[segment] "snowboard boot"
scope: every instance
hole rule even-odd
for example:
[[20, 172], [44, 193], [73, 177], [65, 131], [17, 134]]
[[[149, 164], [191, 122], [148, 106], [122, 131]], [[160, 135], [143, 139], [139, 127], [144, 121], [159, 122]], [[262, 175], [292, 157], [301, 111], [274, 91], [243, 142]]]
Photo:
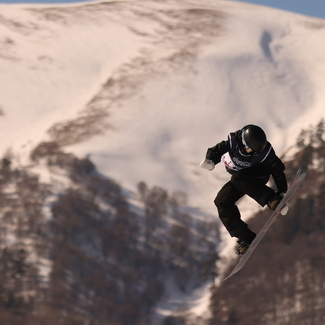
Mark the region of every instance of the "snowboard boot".
[[282, 196], [278, 193], [274, 193], [274, 194], [269, 200], [267, 203], [267, 206], [273, 211], [277, 208], [282, 199]]
[[247, 251], [250, 245], [254, 239], [255, 239], [256, 235], [255, 233], [249, 230], [248, 231], [248, 232], [244, 234], [240, 237], [239, 238], [237, 242], [239, 244], [236, 249], [236, 253], [239, 255], [244, 255]]

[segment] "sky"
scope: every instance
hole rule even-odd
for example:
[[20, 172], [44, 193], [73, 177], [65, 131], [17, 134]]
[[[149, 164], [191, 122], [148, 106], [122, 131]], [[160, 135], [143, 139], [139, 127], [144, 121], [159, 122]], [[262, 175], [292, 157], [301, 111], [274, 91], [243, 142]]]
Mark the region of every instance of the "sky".
[[[325, 19], [325, 0], [236, 0], [239, 2], [244, 2], [272, 7], [297, 13], [316, 17]], [[83, 0], [0, 0], [0, 3], [65, 3], [80, 2]], [[233, 1], [229, 0], [227, 1]]]

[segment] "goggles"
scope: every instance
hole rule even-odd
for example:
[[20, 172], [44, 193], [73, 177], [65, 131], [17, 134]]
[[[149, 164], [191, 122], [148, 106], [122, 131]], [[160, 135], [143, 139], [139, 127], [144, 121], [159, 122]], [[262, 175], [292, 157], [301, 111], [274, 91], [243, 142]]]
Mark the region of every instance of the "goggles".
[[249, 152], [253, 152], [254, 150], [250, 147], [248, 146], [245, 140], [244, 135], [244, 131], [246, 130], [243, 130], [241, 136], [242, 134], [242, 142], [244, 146], [246, 151]]

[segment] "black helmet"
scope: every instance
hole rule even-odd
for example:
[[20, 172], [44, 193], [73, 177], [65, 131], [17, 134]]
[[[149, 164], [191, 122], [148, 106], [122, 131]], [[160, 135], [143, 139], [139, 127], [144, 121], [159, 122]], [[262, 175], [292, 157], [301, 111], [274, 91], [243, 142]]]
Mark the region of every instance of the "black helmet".
[[262, 152], [265, 148], [267, 144], [267, 139], [265, 134], [263, 130], [259, 127], [255, 125], [246, 125], [242, 130], [242, 141], [246, 149], [250, 148], [254, 151], [260, 153], [258, 152]]

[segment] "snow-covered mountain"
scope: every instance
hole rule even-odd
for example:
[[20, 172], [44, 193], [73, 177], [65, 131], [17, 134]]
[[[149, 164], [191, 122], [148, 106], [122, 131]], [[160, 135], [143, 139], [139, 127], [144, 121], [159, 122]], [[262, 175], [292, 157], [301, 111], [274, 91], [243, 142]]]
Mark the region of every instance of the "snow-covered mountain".
[[103, 173], [111, 176], [130, 189], [141, 180], [151, 184], [161, 184], [170, 189], [187, 191], [193, 205], [208, 206], [220, 182], [226, 179], [222, 167], [212, 174], [199, 170], [198, 164], [205, 154], [206, 148], [225, 138], [229, 132], [249, 123], [255, 123], [263, 127], [278, 153], [283, 154], [294, 142], [302, 127], [318, 120], [324, 115], [325, 47], [322, 41], [325, 34], [325, 21], [274, 9], [234, 2], [210, 0], [200, 1], [115, 1], [83, 3], [70, 5], [1, 5], [0, 31], [1, 35], [0, 59], [1, 109], [1, 153], [9, 149], [21, 153], [41, 141], [56, 140], [79, 156], [89, 155]]
[[[29, 165], [29, 152], [42, 141], [55, 141], [68, 151], [81, 157], [90, 156], [100, 172], [116, 180], [124, 187], [133, 191], [141, 180], [151, 186], [160, 185], [169, 190], [187, 192], [188, 203], [207, 215], [216, 216], [213, 199], [219, 188], [229, 177], [219, 165], [212, 173], [199, 169], [198, 164], [204, 157], [207, 148], [226, 138], [228, 133], [252, 122], [263, 127], [278, 154], [283, 155], [292, 147], [301, 129], [325, 117], [325, 97], [323, 89], [325, 82], [325, 20], [318, 19], [273, 9], [241, 3], [212, 0], [134, 0], [92, 2], [67, 5], [0, 5], [0, 83], [1, 87], [0, 110], [1, 155], [14, 153], [14, 164]], [[243, 206], [245, 218], [259, 207], [249, 200]]]

